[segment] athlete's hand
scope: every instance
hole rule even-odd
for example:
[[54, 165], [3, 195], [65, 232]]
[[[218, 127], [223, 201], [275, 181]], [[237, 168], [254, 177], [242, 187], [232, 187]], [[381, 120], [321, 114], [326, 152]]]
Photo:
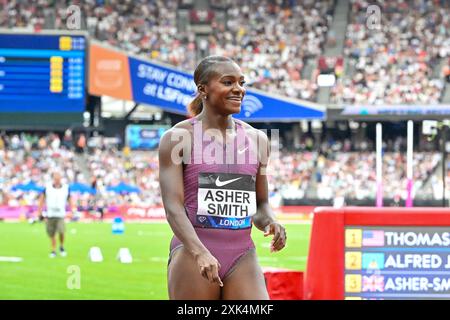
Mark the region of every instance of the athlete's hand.
[[271, 252], [275, 252], [279, 251], [284, 248], [286, 244], [287, 236], [285, 228], [280, 224], [278, 222], [274, 222], [266, 226], [264, 234], [265, 238], [266, 237], [270, 235], [274, 235], [274, 236], [271, 242], [270, 249]]
[[223, 284], [219, 276], [219, 269], [221, 268], [220, 264], [216, 258], [209, 252], [205, 251], [204, 253], [200, 254], [196, 257], [196, 261], [202, 276], [212, 283], [216, 283], [223, 288]]

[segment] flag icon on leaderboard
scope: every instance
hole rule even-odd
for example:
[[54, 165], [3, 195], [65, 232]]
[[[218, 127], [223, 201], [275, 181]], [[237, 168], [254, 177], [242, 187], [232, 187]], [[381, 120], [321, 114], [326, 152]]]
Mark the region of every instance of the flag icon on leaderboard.
[[363, 269], [374, 270], [379, 270], [384, 269], [385, 259], [385, 254], [383, 253], [363, 253], [362, 256], [362, 267]]
[[363, 230], [362, 239], [362, 245], [365, 246], [384, 246], [384, 231], [380, 230]]
[[372, 275], [370, 276], [363, 276], [362, 291], [363, 292], [384, 292], [384, 277], [382, 276]]

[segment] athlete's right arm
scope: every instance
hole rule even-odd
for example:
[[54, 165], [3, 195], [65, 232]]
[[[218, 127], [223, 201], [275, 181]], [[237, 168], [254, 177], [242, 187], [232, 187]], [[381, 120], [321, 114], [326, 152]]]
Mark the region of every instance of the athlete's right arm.
[[38, 204], [38, 216], [40, 220], [44, 219], [42, 214], [45, 200], [45, 190], [44, 193], [43, 191], [39, 197]]
[[173, 128], [167, 132], [161, 139], [159, 149], [159, 176], [162, 199], [168, 222], [177, 238], [182, 242], [184, 246], [194, 257], [199, 268], [200, 273], [211, 282], [215, 282], [222, 286], [223, 285], [219, 277], [218, 272], [220, 265], [217, 260], [201, 242], [186, 214], [184, 206], [183, 165], [181, 161], [182, 157], [182, 149], [179, 141], [172, 138], [174, 134]]

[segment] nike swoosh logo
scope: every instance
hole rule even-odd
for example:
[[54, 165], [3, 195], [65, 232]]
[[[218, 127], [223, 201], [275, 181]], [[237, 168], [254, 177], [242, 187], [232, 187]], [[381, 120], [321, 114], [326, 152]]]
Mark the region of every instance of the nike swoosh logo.
[[242, 178], [243, 177], [239, 177], [234, 179], [224, 181], [220, 181], [220, 177], [217, 177], [216, 182], [215, 180], [216, 186], [221, 187], [231, 183], [238, 180]]
[[245, 148], [241, 150], [238, 150], [238, 153], [241, 154], [245, 152], [248, 148], [248, 147]]

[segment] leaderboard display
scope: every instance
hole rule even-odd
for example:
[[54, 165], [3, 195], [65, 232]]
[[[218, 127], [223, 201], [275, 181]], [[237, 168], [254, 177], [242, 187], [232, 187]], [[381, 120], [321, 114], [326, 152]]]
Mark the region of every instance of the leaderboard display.
[[433, 208], [421, 207], [407, 208], [347, 207], [341, 208], [317, 207], [314, 212], [307, 266], [305, 271], [304, 294], [305, 299], [387, 300], [430, 299], [450, 299], [450, 208]]
[[85, 110], [85, 74], [86, 52], [86, 38], [82, 36], [58, 35], [13, 34], [0, 34], [0, 112], [45, 113], [79, 113]]
[[352, 226], [345, 229], [345, 299], [450, 299], [450, 227], [358, 227]]

